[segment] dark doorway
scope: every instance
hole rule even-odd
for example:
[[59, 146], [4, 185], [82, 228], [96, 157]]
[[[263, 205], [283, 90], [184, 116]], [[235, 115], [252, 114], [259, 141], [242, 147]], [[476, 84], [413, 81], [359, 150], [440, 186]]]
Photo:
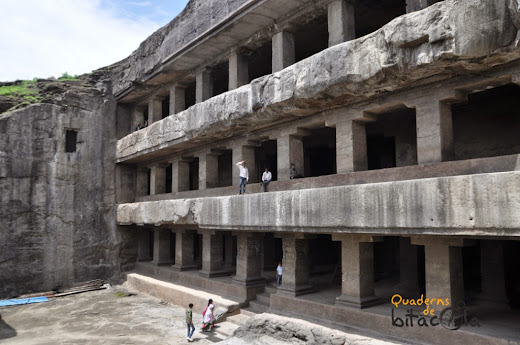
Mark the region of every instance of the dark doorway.
[[185, 109], [187, 109], [192, 106], [195, 105], [196, 101], [196, 82], [194, 81], [190, 83], [186, 86], [185, 93]]
[[366, 125], [367, 156], [368, 170], [382, 169], [402, 166], [417, 165], [417, 145], [415, 109], [403, 107], [383, 113], [377, 114], [377, 120]]
[[259, 147], [255, 148], [255, 156], [257, 171], [257, 181], [262, 181], [261, 177], [267, 167], [272, 174], [272, 182], [277, 180], [277, 140], [267, 140], [263, 141]]
[[169, 116], [170, 98], [170, 97], [168, 94], [162, 101], [162, 119], [163, 119], [168, 116]]
[[196, 157], [189, 162], [189, 190], [198, 190], [199, 188], [199, 159], [200, 158]]
[[371, 33], [377, 30], [392, 20], [406, 13], [406, 0], [370, 0], [366, 1], [356, 1], [355, 10], [356, 38], [361, 37]]
[[254, 50], [249, 54], [247, 59], [248, 61], [249, 83], [250, 82], [255, 79], [272, 73], [272, 46], [271, 41], [267, 41], [265, 44]]
[[308, 129], [312, 134], [303, 138], [304, 160], [304, 177], [313, 177], [327, 175], [336, 174], [336, 132], [335, 128], [325, 127], [314, 129]]
[[229, 83], [229, 65], [228, 61], [223, 62], [217, 65], [212, 68], [213, 90], [213, 97], [223, 93], [228, 91]]
[[517, 109], [517, 104], [520, 97], [520, 86], [515, 84], [507, 85], [480, 92], [469, 94], [467, 102], [452, 105], [453, 132], [454, 144], [454, 154], [455, 160], [459, 160], [507, 155], [520, 153], [520, 115]]
[[232, 185], [232, 150], [222, 150], [222, 153], [218, 157], [218, 187], [224, 187]]
[[173, 166], [174, 165], [170, 164], [166, 167], [165, 180], [165, 193], [171, 193], [172, 191], [172, 178]]
[[298, 62], [323, 50], [328, 48], [328, 19], [326, 13], [323, 15], [315, 18], [300, 27], [294, 34], [295, 46], [295, 61]]

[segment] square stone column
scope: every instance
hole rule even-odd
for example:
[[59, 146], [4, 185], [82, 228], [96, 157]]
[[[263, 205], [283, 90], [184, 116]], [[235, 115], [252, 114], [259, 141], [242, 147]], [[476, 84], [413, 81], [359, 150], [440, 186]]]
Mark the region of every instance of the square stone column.
[[246, 56], [239, 54], [235, 51], [229, 55], [229, 90], [232, 90], [249, 83], [248, 62]]
[[137, 170], [136, 192], [136, 196], [144, 196], [148, 195], [148, 185], [149, 183], [148, 168], [139, 167]]
[[[425, 249], [425, 262], [426, 298], [439, 298], [444, 300], [448, 297], [450, 305], [456, 305], [460, 301], [464, 301], [464, 286], [462, 256], [461, 248], [464, 244], [462, 239], [458, 238], [439, 238], [431, 236], [429, 237], [412, 237], [412, 244], [417, 245], [423, 245]], [[436, 309], [442, 310], [444, 307], [440, 304]]]
[[210, 68], [204, 68], [197, 71], [196, 76], [196, 103], [200, 103], [205, 101], [213, 96], [213, 80], [211, 70]]
[[336, 304], [338, 305], [362, 309], [381, 303], [374, 293], [374, 263], [373, 242], [382, 240], [379, 238], [367, 235], [337, 234], [333, 234], [332, 241], [341, 241], [342, 245], [341, 256], [342, 254], [342, 292], [341, 296], [337, 297]]
[[336, 139], [337, 169], [337, 173], [344, 173], [367, 170], [368, 167], [367, 158], [366, 130], [365, 123], [351, 120], [341, 121], [336, 124]]
[[181, 160], [176, 160], [172, 162], [172, 193], [175, 193], [189, 190], [189, 162]]
[[157, 265], [164, 265], [171, 264], [170, 251], [170, 237], [171, 231], [167, 229], [154, 229], [154, 244], [153, 263]]
[[329, 47], [352, 40], [356, 38], [355, 27], [355, 2], [352, 0], [336, 0], [328, 3], [328, 21], [329, 43]]
[[274, 235], [282, 237], [283, 255], [283, 259], [282, 263], [283, 267], [282, 282], [281, 286], [278, 286], [278, 293], [286, 294], [292, 296], [297, 296], [313, 292], [313, 287], [309, 284], [308, 243], [304, 234], [300, 233], [294, 234], [278, 234]]
[[288, 180], [290, 179], [289, 171], [291, 164], [295, 164], [296, 169], [299, 174], [304, 175], [304, 161], [303, 142], [301, 136], [285, 135], [277, 139], [277, 177], [279, 181]]
[[275, 34], [272, 38], [272, 72], [275, 73], [282, 70], [287, 67], [295, 63], [295, 47], [294, 38], [293, 34], [286, 31], [282, 31]]
[[166, 187], [166, 168], [161, 165], [156, 165], [151, 168], [150, 181], [150, 194], [152, 195], [165, 193]]
[[502, 241], [490, 240], [480, 240], [481, 258], [481, 284], [482, 292], [477, 298], [480, 304], [485, 304], [487, 308], [491, 308], [495, 310], [510, 310], [509, 301], [506, 294], [504, 262], [503, 243]]
[[399, 237], [399, 256], [400, 260], [399, 264], [400, 270], [400, 275], [399, 284], [395, 287], [395, 292], [400, 294], [405, 298], [420, 298], [420, 290], [418, 278], [418, 247], [411, 244], [411, 238]]
[[235, 164], [241, 161], [246, 161], [246, 166], [248, 169], [249, 175], [249, 179], [248, 183], [253, 183], [258, 182], [257, 179], [256, 163], [255, 154], [255, 148], [250, 146], [245, 146], [240, 144], [235, 147], [233, 147], [232, 152], [232, 186], [239, 186], [239, 169]]
[[139, 261], [150, 261], [152, 260], [151, 251], [150, 235], [151, 235], [148, 229], [144, 229], [140, 228], [137, 231], [138, 256], [137, 259]]
[[236, 283], [248, 286], [261, 286], [265, 285], [265, 278], [262, 277], [262, 263], [263, 255], [262, 257], [263, 245], [263, 234], [239, 232], [236, 232], [237, 240], [236, 276], [232, 279]]
[[148, 106], [148, 125], [149, 125], [155, 122], [162, 120], [162, 99], [159, 97], [154, 97], [149, 101]]
[[176, 240], [175, 244], [176, 248], [175, 255], [175, 264], [173, 268], [180, 271], [191, 270], [196, 269], [197, 266], [194, 260], [194, 243], [195, 235], [193, 231], [186, 230], [182, 229], [176, 229], [175, 232]]
[[198, 273], [205, 277], [213, 277], [225, 275], [229, 275], [229, 271], [223, 271], [223, 237], [221, 233], [210, 231], [198, 231], [203, 234], [202, 245], [202, 270]]
[[406, 9], [407, 13], [412, 13], [410, 12], [418, 11], [424, 9], [441, 0], [407, 0], [406, 3]]
[[170, 95], [169, 114], [175, 114], [181, 112], [185, 110], [185, 91], [186, 87], [183, 85], [177, 84], [170, 88]]
[[203, 154], [199, 156], [199, 189], [201, 190], [210, 188], [214, 188], [218, 186], [218, 156], [214, 154]]
[[453, 129], [451, 107], [450, 105], [433, 98], [429, 100], [424, 100], [416, 105], [417, 148], [417, 156], [419, 164], [440, 162], [452, 159], [453, 155]]

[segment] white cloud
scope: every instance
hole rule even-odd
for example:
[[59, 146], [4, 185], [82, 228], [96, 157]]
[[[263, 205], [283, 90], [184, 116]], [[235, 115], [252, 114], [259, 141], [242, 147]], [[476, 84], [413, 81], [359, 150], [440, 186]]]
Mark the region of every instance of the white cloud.
[[59, 77], [62, 73], [81, 74], [112, 64], [130, 55], [146, 37], [158, 29], [159, 25], [145, 18], [127, 18], [120, 16], [115, 7], [104, 8], [101, 0], [0, 0], [1, 15], [0, 28], [0, 81], [54, 76]]

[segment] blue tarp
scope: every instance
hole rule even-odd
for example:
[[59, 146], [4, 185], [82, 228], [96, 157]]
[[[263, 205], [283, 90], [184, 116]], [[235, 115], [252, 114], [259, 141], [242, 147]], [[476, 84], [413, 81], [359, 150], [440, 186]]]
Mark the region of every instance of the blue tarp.
[[19, 305], [35, 303], [47, 302], [48, 298], [44, 296], [40, 297], [26, 298], [20, 299], [0, 300], [0, 307], [7, 306]]

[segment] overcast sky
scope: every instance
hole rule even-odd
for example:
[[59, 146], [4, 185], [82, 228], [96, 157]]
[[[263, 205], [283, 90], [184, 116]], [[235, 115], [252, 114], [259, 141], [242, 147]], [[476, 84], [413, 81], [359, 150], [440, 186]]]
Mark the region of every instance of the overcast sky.
[[31, 79], [35, 77], [59, 77], [65, 72], [71, 75], [87, 73], [91, 71], [114, 63], [130, 55], [146, 37], [169, 22], [185, 8], [187, 0], [0, 0], [0, 81], [7, 81], [19, 79]]

